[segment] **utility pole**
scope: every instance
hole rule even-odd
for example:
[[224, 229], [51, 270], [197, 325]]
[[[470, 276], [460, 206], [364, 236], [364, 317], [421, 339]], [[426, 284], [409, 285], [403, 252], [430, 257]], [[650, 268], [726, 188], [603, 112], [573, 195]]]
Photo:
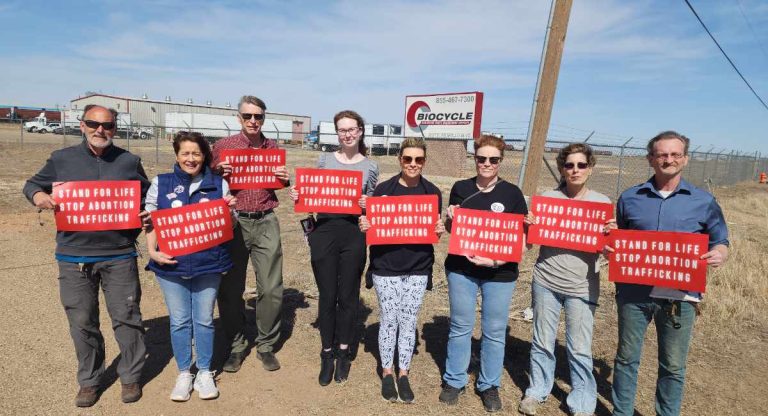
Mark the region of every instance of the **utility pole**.
[[532, 111], [524, 157], [520, 175], [520, 181], [524, 195], [532, 195], [536, 193], [540, 169], [549, 127], [561, 61], [572, 3], [572, 0], [552, 0], [552, 4], [545, 42]]

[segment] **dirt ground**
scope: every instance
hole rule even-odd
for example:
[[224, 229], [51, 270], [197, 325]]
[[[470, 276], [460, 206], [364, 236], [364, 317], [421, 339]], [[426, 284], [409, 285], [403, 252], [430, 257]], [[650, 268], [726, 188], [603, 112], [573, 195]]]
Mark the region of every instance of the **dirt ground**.
[[[318, 386], [320, 338], [314, 323], [317, 309], [316, 291], [309, 262], [309, 251], [300, 234], [299, 215], [293, 213], [286, 191], [279, 191], [285, 278], [283, 334], [278, 355], [283, 367], [277, 372], [265, 372], [253, 353], [247, 358], [241, 371], [235, 374], [223, 373], [216, 377], [222, 396], [214, 401], [171, 402], [168, 397], [177, 373], [170, 346], [167, 312], [153, 274], [141, 270], [142, 306], [149, 355], [144, 374], [144, 398], [130, 406], [120, 402], [120, 386], [115, 371], [118, 354], [103, 301], [101, 321], [107, 345], [107, 373], [104, 392], [95, 407], [84, 410], [74, 407], [76, 361], [56, 283], [57, 269], [53, 256], [55, 227], [51, 213], [38, 214], [20, 193], [25, 180], [41, 167], [51, 151], [62, 146], [62, 136], [50, 136], [48, 144], [26, 142], [22, 148], [16, 141], [0, 139], [0, 187], [4, 196], [0, 202], [0, 277], [1, 331], [0, 342], [0, 414], [242, 414], [256, 411], [299, 415], [434, 414], [484, 413], [479, 397], [470, 389], [457, 406], [449, 407], [438, 402], [448, 329], [448, 307], [445, 277], [441, 264], [447, 249], [447, 237], [438, 246], [433, 291], [427, 293], [419, 320], [417, 349], [410, 376], [416, 396], [415, 404], [391, 404], [381, 399], [377, 363], [378, 310], [375, 293], [362, 288], [356, 355], [348, 383]], [[761, 392], [768, 363], [768, 326], [760, 320], [738, 321], [706, 314], [697, 322], [690, 354], [683, 415], [764, 415], [768, 400]], [[519, 318], [522, 310], [530, 303], [530, 267], [536, 253], [529, 253], [521, 269], [510, 315], [501, 392], [505, 414], [515, 414], [526, 385], [532, 325]], [[617, 338], [614, 290], [604, 271], [600, 306], [597, 311], [594, 344], [594, 370], [599, 384], [598, 415], [609, 415], [613, 360]], [[652, 415], [656, 373], [656, 339], [652, 327], [647, 335], [639, 379], [637, 415]], [[556, 384], [540, 415], [567, 415], [568, 374], [561, 326], [561, 338], [557, 346]], [[142, 154], [150, 177], [171, 169], [170, 144], [155, 163], [154, 147]], [[718, 198], [732, 200], [757, 193], [768, 200], [767, 187], [754, 184], [732, 187], [718, 192]], [[317, 152], [290, 148], [287, 161], [291, 167], [314, 165]], [[768, 216], [762, 211], [762, 226], [740, 228], [732, 239], [765, 239]], [[378, 157], [384, 179], [397, 172], [394, 158]], [[442, 190], [446, 199], [454, 178], [430, 177]], [[477, 372], [478, 336], [476, 332], [471, 372]], [[142, 267], [147, 260], [144, 238], [140, 237]], [[729, 265], [711, 274], [728, 274]]]

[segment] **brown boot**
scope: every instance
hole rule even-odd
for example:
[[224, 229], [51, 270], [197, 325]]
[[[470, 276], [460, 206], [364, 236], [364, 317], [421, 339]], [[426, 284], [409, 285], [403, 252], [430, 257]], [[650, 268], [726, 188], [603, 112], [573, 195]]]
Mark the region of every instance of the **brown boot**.
[[90, 407], [94, 405], [98, 400], [99, 394], [99, 386], [87, 386], [85, 387], [80, 387], [79, 391], [76, 396], [75, 403], [77, 407]]
[[140, 383], [133, 383], [129, 384], [123, 384], [122, 386], [121, 399], [123, 403], [132, 403], [138, 401], [142, 396], [142, 388]]

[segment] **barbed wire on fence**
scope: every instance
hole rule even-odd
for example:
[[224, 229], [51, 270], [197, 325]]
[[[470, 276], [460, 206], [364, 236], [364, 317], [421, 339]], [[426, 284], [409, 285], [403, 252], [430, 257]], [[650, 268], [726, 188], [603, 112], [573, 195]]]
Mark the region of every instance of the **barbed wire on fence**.
[[[590, 187], [600, 192], [615, 198], [627, 187], [646, 181], [653, 174], [646, 158], [647, 151], [643, 142], [638, 139], [557, 124], [553, 124], [545, 147], [544, 162], [540, 176], [540, 188], [549, 188], [557, 185], [555, 156], [558, 150], [569, 143], [587, 141], [596, 151], [598, 162], [590, 182]], [[768, 160], [758, 152], [748, 153], [722, 148], [695, 146], [689, 153], [689, 162], [684, 173], [686, 180], [701, 188], [729, 185], [748, 180], [756, 180], [760, 172], [768, 172]], [[204, 135], [212, 142], [240, 131], [239, 126], [223, 126], [224, 128], [204, 128], [192, 126], [131, 125], [119, 126], [116, 137], [126, 149], [138, 151], [145, 162], [150, 161], [159, 164], [162, 156], [171, 151], [169, 144], [174, 134], [180, 130], [195, 131]], [[499, 122], [489, 131], [502, 134], [507, 144], [508, 157], [504, 164], [502, 174], [511, 180], [518, 181], [527, 135], [527, 122], [518, 121], [506, 123]], [[281, 145], [321, 151], [335, 150], [334, 138], [321, 139], [318, 134], [312, 134], [308, 131], [281, 131], [275, 126], [264, 125], [263, 130], [266, 137], [277, 140]], [[365, 135], [373, 157], [384, 157], [396, 155], [403, 136], [387, 135]], [[54, 131], [43, 135], [26, 131], [20, 121], [0, 119], [4, 129], [18, 129], [18, 140], [21, 144], [39, 142], [43, 136], [47, 143], [56, 143]], [[65, 127], [60, 133], [62, 147], [73, 144], [82, 139], [79, 129]], [[473, 147], [467, 143], [466, 149], [470, 154]]]

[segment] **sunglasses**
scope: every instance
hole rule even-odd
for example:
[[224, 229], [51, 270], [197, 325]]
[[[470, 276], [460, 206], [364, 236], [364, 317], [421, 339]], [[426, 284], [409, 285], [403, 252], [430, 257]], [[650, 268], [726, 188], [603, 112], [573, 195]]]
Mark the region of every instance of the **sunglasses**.
[[588, 163], [584, 162], [579, 162], [575, 164], [572, 162], [567, 162], [562, 166], [567, 170], [573, 169], [576, 165], [580, 169], [585, 169], [589, 167]]
[[111, 130], [115, 128], [116, 124], [115, 122], [99, 122], [91, 120], [84, 120], [84, 124], [89, 128], [94, 130], [97, 129], [101, 126], [105, 130]]
[[415, 163], [419, 165], [423, 165], [425, 161], [425, 157], [421, 156], [422, 157], [402, 156], [401, 157], [401, 162], [405, 164], [409, 164], [415, 161]]
[[475, 160], [477, 164], [485, 164], [489, 159], [490, 163], [490, 164], [495, 165], [499, 164], [502, 159], [502, 157], [494, 157], [478, 156], [474, 156]]
[[240, 113], [240, 117], [245, 121], [252, 120], [250, 119], [255, 119], [256, 121], [260, 121], [264, 120], [265, 116], [263, 113]]

